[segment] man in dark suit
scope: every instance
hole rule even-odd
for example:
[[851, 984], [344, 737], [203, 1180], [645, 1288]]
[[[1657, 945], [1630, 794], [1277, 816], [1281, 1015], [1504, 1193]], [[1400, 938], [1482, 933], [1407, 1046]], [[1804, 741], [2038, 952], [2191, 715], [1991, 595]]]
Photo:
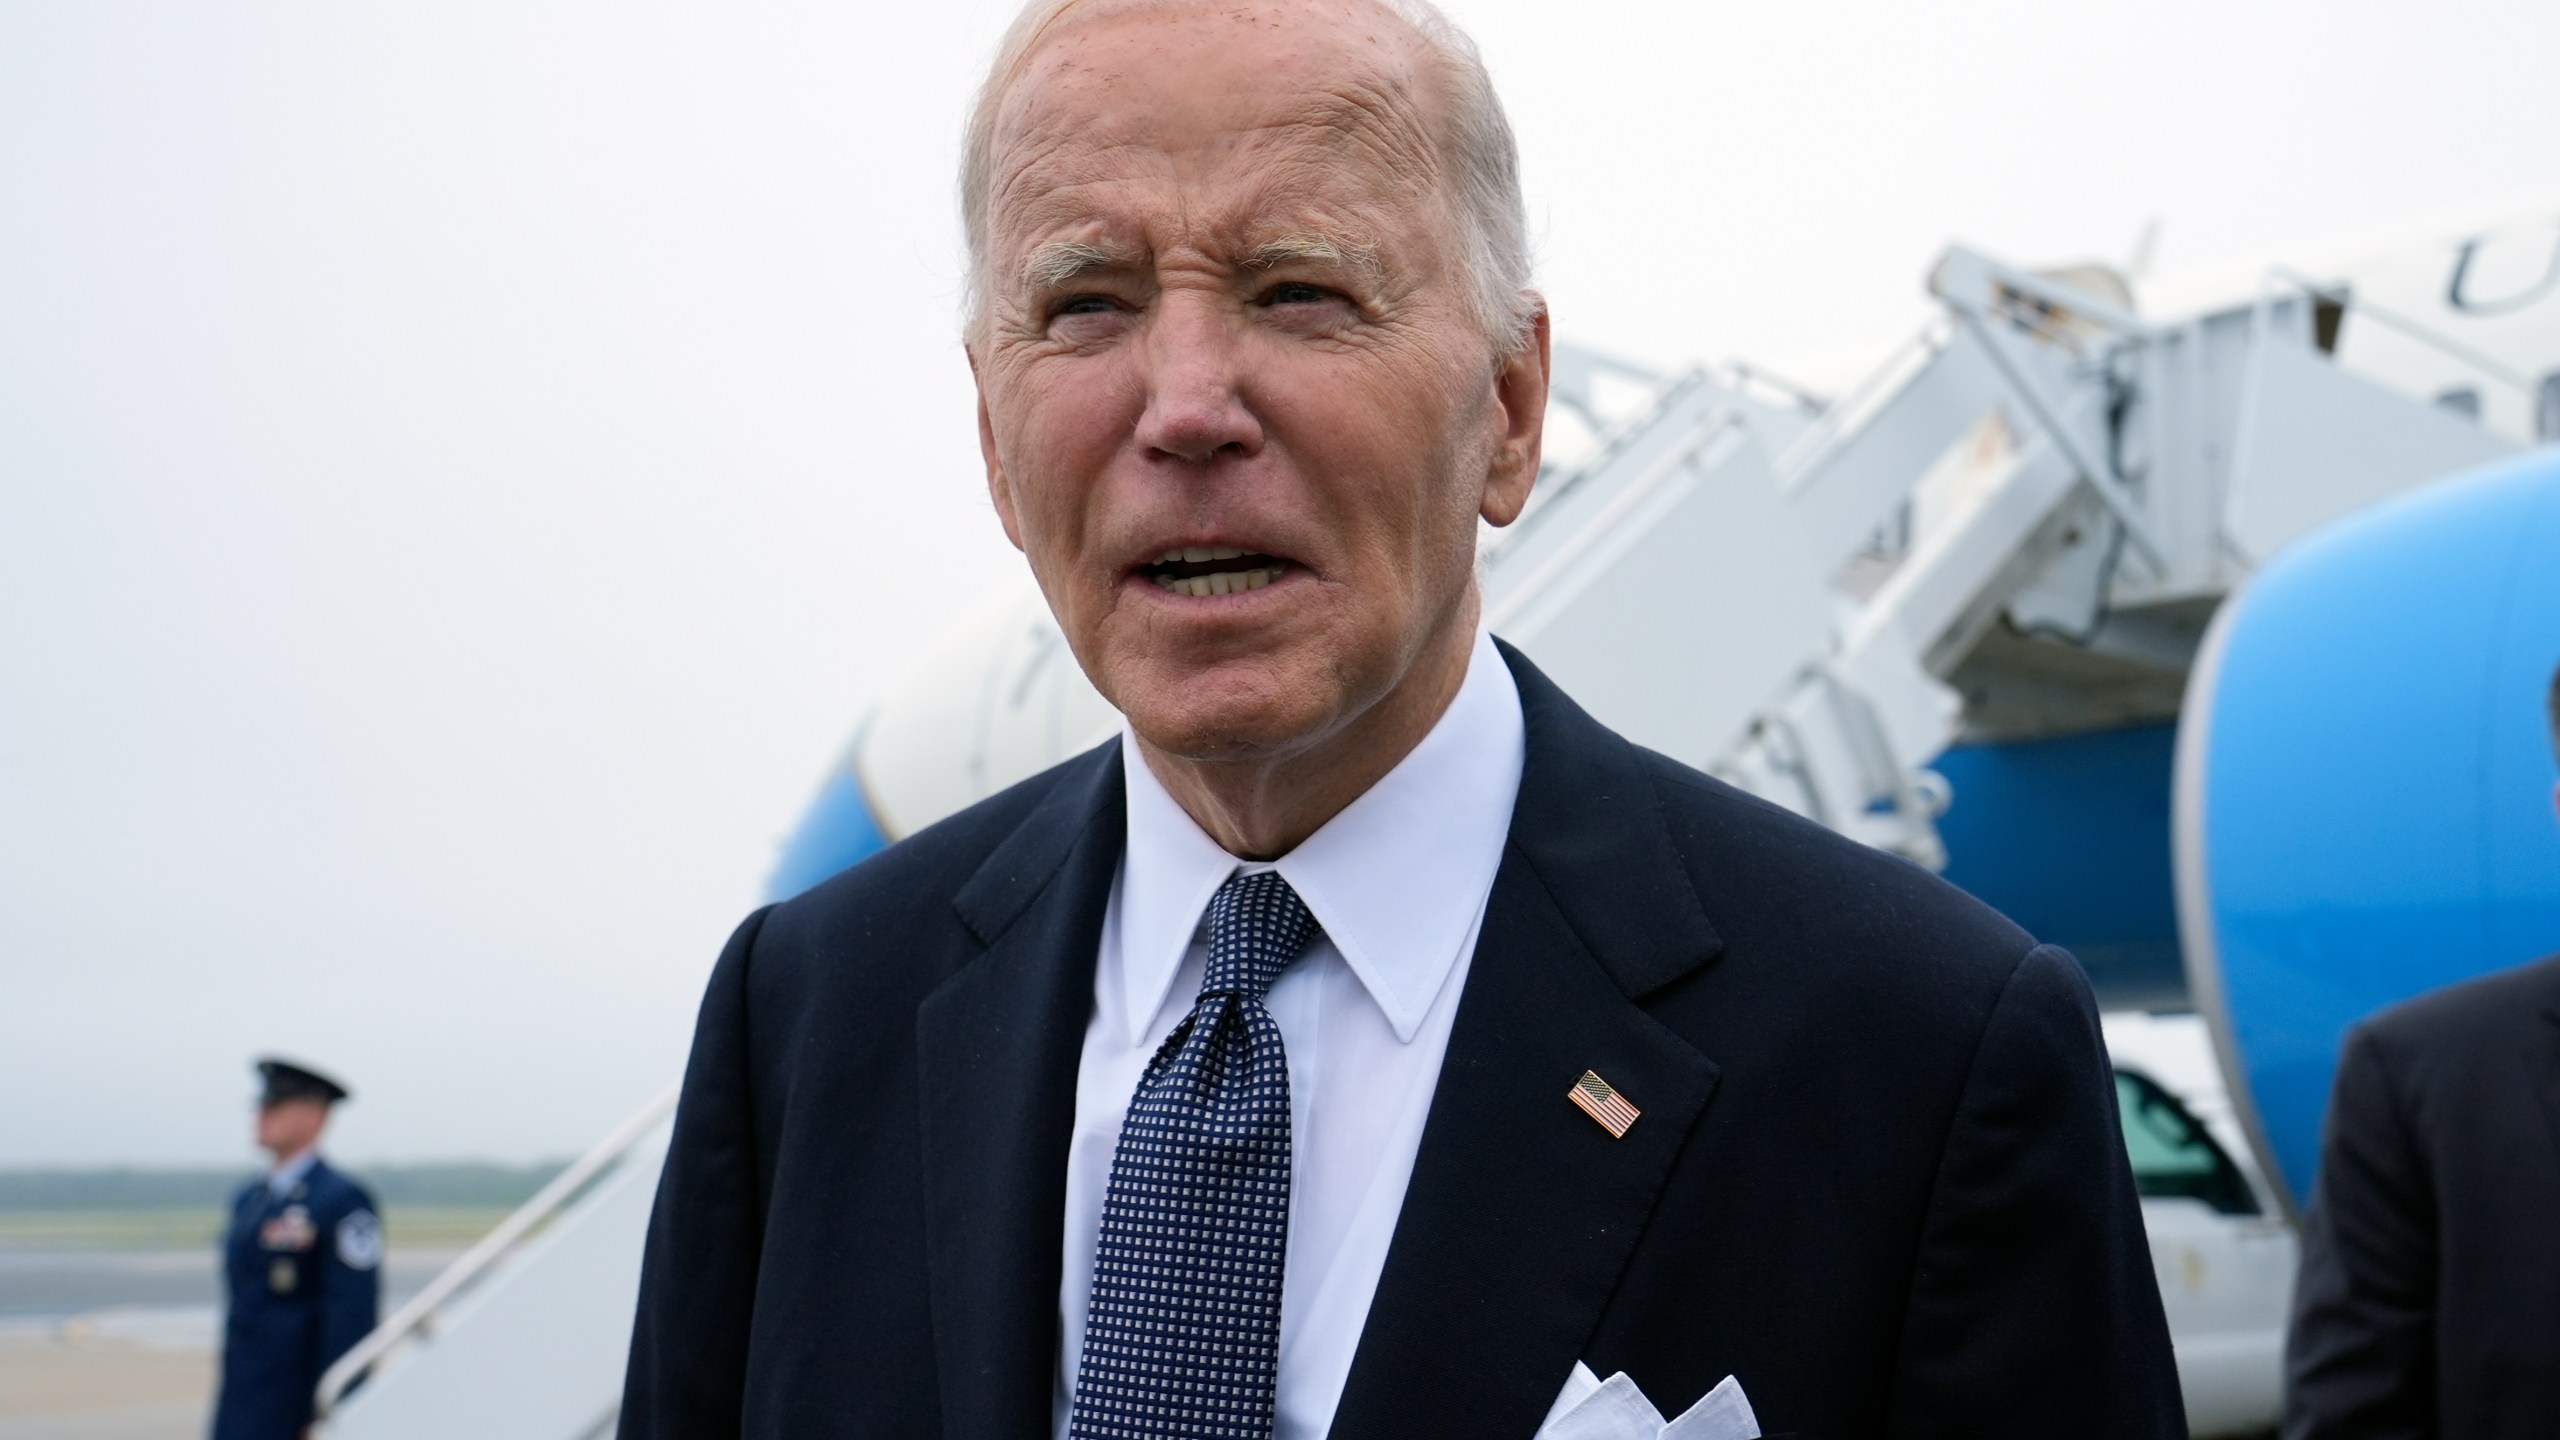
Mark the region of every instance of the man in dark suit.
[[263, 1080], [257, 1141], [274, 1159], [270, 1172], [247, 1182], [234, 1196], [223, 1250], [228, 1302], [212, 1440], [298, 1440], [311, 1425], [316, 1387], [324, 1372], [377, 1324], [382, 1233], [375, 1203], [362, 1185], [326, 1164], [317, 1148], [333, 1106], [348, 1097], [344, 1085], [305, 1066], [270, 1057], [256, 1063]]
[[[2560, 1435], [2560, 955], [2451, 986], [2389, 1008], [2354, 1027], [2344, 1041], [2327, 1116], [2320, 1166], [2306, 1215], [2288, 1355], [2287, 1440], [2541, 1440]], [[2547, 696], [2555, 755], [2560, 755], [2560, 671]]]
[[1507, 124], [1465, 39], [1410, 0], [1293, 0], [1247, 7], [1089, 2], [1036, 5], [1007, 36], [970, 129], [963, 197], [976, 274], [968, 339], [992, 498], [1087, 674], [1128, 720], [1122, 739], [1000, 794], [741, 926], [712, 973], [652, 1224], [621, 1422], [624, 1436], [1530, 1437], [1591, 1373], [1625, 1376], [1672, 1416], [1733, 1377], [1762, 1430], [1821, 1437], [2157, 1437], [2183, 1434], [2175, 1376], [2088, 987], [2073, 963], [1942, 882], [1621, 740], [1479, 628], [1475, 531], [1518, 515], [1537, 471], [1549, 362]]

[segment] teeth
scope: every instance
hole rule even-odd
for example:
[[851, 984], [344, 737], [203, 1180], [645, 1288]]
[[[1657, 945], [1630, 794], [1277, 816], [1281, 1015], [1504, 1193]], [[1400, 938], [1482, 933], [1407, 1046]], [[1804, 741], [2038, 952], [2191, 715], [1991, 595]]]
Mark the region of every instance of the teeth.
[[1242, 557], [1246, 552], [1234, 547], [1211, 547], [1207, 558], [1214, 560], [1228, 560]]
[[1187, 562], [1197, 563], [1206, 561], [1212, 558], [1213, 552], [1207, 547], [1194, 546], [1185, 548], [1182, 553], [1182, 559]]
[[1225, 571], [1189, 577], [1155, 576], [1155, 583], [1173, 593], [1193, 598], [1201, 598], [1242, 593], [1267, 586], [1277, 580], [1286, 571], [1286, 562], [1276, 562], [1270, 565], [1237, 571]]

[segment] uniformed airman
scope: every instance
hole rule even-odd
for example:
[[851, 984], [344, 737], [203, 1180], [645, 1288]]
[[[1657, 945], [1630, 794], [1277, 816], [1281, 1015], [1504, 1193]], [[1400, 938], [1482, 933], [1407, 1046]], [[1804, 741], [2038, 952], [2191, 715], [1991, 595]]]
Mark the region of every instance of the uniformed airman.
[[245, 1184], [234, 1198], [224, 1252], [229, 1303], [212, 1440], [298, 1440], [312, 1423], [316, 1387], [324, 1371], [376, 1325], [383, 1240], [378, 1208], [366, 1188], [322, 1161], [317, 1147], [334, 1105], [349, 1096], [344, 1085], [305, 1066], [269, 1057], [256, 1063], [265, 1085], [258, 1104], [257, 1142], [274, 1160], [268, 1173]]

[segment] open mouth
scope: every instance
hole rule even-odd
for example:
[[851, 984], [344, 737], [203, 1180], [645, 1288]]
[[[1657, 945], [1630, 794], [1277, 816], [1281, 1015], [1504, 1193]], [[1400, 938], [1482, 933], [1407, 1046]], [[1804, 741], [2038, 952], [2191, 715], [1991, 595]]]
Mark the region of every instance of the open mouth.
[[1231, 547], [1191, 546], [1167, 551], [1155, 561], [1137, 568], [1139, 573], [1167, 591], [1193, 597], [1235, 594], [1263, 587], [1279, 579], [1291, 564], [1287, 559]]

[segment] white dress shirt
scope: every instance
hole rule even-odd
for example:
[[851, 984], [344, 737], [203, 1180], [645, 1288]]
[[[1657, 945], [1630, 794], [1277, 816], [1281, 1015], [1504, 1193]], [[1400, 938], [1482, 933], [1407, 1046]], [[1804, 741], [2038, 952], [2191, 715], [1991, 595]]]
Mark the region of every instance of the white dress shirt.
[[1277, 1381], [1277, 1440], [1317, 1440], [1329, 1431], [1393, 1234], [1511, 818], [1526, 751], [1524, 723], [1514, 679], [1486, 636], [1478, 635], [1462, 687], [1433, 729], [1390, 773], [1277, 863], [1248, 865], [1222, 850], [1168, 794], [1124, 731], [1128, 839], [1102, 924], [1093, 1013], [1083, 1042], [1066, 1187], [1054, 1434], [1067, 1436], [1104, 1201], [1125, 1113], [1150, 1058], [1194, 1004], [1205, 967], [1205, 911], [1214, 891], [1236, 870], [1277, 869], [1306, 903], [1324, 932], [1277, 979], [1264, 999], [1287, 1048], [1294, 1151]]

